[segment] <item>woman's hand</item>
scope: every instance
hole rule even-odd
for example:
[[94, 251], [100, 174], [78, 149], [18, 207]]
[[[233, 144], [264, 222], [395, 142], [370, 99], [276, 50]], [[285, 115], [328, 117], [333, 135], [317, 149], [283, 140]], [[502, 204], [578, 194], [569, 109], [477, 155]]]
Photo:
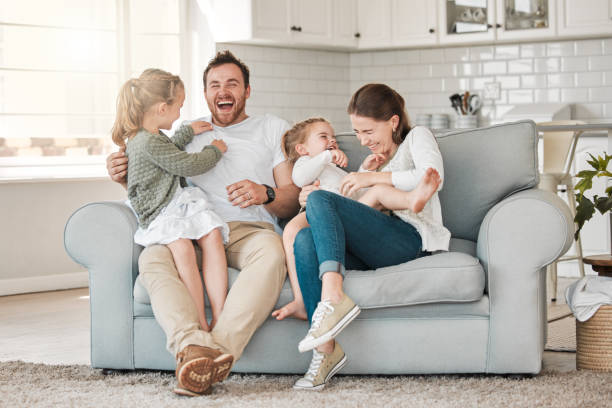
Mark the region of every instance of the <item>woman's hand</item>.
[[334, 149], [330, 151], [332, 158], [332, 162], [339, 166], [340, 167], [346, 167], [348, 163], [348, 159], [345, 153], [342, 151], [338, 149]]
[[373, 171], [377, 169], [385, 162], [386, 158], [387, 157], [383, 154], [378, 153], [375, 153], [368, 155], [364, 160], [361, 166], [365, 170], [369, 171]]
[[111, 153], [106, 160], [106, 164], [107, 172], [111, 179], [127, 188], [126, 174], [127, 176], [128, 159], [125, 153], [125, 146], [121, 146], [118, 152]]
[[346, 197], [350, 197], [358, 191], [363, 188], [369, 187], [377, 183], [375, 178], [379, 173], [367, 173], [351, 172], [343, 178], [341, 182], [340, 189], [341, 194]]
[[301, 207], [305, 207], [307, 200], [308, 195], [313, 191], [321, 189], [320, 188], [320, 181], [316, 179], [314, 183], [303, 187], [299, 195], [299, 202]]
[[190, 123], [190, 125], [196, 135], [204, 132], [212, 130], [213, 128], [211, 123], [203, 121], [195, 121]]

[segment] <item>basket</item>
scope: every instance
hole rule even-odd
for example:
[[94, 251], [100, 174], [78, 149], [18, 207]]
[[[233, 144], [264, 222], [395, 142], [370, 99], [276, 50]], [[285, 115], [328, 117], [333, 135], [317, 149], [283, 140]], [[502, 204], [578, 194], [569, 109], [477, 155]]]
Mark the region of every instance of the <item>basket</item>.
[[612, 372], [612, 305], [603, 305], [598, 310], [590, 319], [584, 322], [576, 321], [576, 368], [602, 372]]

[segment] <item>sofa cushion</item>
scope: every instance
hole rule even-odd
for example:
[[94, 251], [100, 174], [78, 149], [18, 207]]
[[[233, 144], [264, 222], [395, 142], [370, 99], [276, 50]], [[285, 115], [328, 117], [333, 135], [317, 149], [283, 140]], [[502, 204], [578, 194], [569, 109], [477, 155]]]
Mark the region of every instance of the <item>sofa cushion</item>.
[[[440, 193], [443, 221], [453, 237], [476, 241], [481, 223], [489, 209], [512, 193], [537, 186], [539, 174], [538, 169], [537, 145], [538, 139], [535, 123], [530, 120], [492, 126], [484, 128], [459, 130], [436, 135], [444, 163], [444, 184]], [[356, 171], [364, 157], [370, 153], [368, 149], [360, 145], [356, 137], [350, 133], [338, 134], [338, 146], [349, 155], [348, 171]]]
[[[441, 253], [421, 258], [398, 265], [382, 268], [372, 271], [348, 271], [344, 286], [347, 293], [364, 309], [390, 307], [442, 302], [470, 302], [478, 300], [483, 296], [485, 279], [483, 268], [474, 256], [475, 244], [470, 241], [451, 239], [451, 252]], [[147, 315], [150, 302], [147, 292], [141, 284], [139, 275], [134, 286], [135, 315]], [[293, 295], [287, 278], [276, 305], [281, 306], [292, 300]], [[228, 268], [228, 283], [231, 288], [239, 273], [236, 269]]]

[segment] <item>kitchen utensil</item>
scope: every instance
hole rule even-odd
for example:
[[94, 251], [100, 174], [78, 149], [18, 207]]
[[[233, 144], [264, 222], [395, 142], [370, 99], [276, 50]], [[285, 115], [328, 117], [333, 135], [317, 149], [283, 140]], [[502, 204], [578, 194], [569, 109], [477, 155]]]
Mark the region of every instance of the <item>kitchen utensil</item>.
[[458, 115], [462, 115], [465, 114], [462, 107], [462, 100], [461, 96], [457, 92], [449, 97], [450, 101], [451, 101], [451, 105], [457, 113]]
[[465, 91], [463, 95], [462, 96], [462, 109], [465, 115], [469, 113], [468, 108], [469, 97], [470, 95], [469, 91]]
[[470, 115], [475, 115], [477, 112], [482, 106], [482, 101], [479, 95], [475, 94], [470, 96], [469, 97], [467, 103], [467, 113]]

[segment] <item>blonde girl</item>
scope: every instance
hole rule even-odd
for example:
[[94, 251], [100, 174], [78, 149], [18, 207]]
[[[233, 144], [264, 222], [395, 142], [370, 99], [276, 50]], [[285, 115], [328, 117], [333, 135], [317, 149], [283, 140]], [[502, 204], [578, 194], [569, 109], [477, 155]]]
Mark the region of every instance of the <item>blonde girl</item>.
[[[348, 173], [338, 167], [345, 167], [348, 163], [346, 154], [338, 148], [334, 131], [330, 123], [323, 118], [311, 118], [296, 124], [282, 136], [282, 148], [287, 160], [293, 165], [292, 180], [299, 188], [317, 182], [320, 189], [346, 196], [346, 192], [340, 190], [343, 181]], [[428, 169], [424, 177], [414, 190], [403, 191], [389, 185], [380, 184], [363, 191], [349, 193], [349, 197], [378, 210], [398, 210], [409, 209], [415, 213], [419, 213], [440, 184], [440, 177], [434, 169]], [[279, 320], [292, 316], [306, 321], [307, 315], [298, 281], [293, 247], [296, 235], [300, 230], [309, 226], [305, 212], [301, 212], [286, 225], [283, 232], [283, 241], [286, 257], [288, 273], [292, 289], [294, 300], [281, 308], [272, 312], [272, 316]], [[375, 171], [383, 162], [381, 155], [371, 154], [364, 159], [360, 171]]]
[[[130, 203], [138, 217], [139, 226], [134, 238], [135, 242], [143, 246], [158, 244], [167, 245], [172, 254], [180, 277], [187, 288], [198, 310], [200, 324], [203, 330], [210, 331], [214, 326], [223, 307], [227, 292], [227, 269], [224, 246], [228, 239], [229, 228], [213, 210], [204, 192], [196, 187], [187, 187], [184, 178], [204, 173], [213, 167], [221, 158], [227, 147], [223, 141], [215, 140], [198, 153], [188, 153], [183, 150], [195, 135], [212, 129], [211, 124], [200, 121], [181, 126], [170, 139], [159, 129], [170, 129], [174, 121], [178, 120], [185, 97], [184, 85], [179, 77], [158, 69], [147, 69], [137, 78], [128, 80], [122, 87], [118, 98], [116, 119], [112, 131], [112, 140], [121, 148], [125, 147], [128, 160], [127, 190]], [[205, 312], [203, 287], [196, 261], [196, 255], [192, 240], [196, 240], [203, 253], [203, 274], [212, 310], [212, 321], [208, 323]]]

